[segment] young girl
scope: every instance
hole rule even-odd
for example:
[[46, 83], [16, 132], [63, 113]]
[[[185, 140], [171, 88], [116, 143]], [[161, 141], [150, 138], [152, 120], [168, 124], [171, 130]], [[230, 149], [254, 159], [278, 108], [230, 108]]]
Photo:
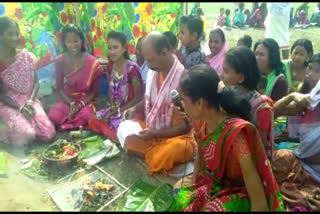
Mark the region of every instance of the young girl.
[[284, 60], [283, 62], [285, 66], [285, 74], [288, 84], [289, 88], [289, 92], [298, 91], [302, 85], [302, 83], [304, 79], [309, 59], [312, 57], [313, 53], [313, 46], [311, 41], [307, 39], [300, 39], [296, 41], [295, 42], [291, 48], [291, 59], [287, 60]]
[[64, 50], [64, 53], [57, 57], [55, 66], [56, 78], [56, 88], [60, 99], [58, 103], [50, 109], [49, 117], [60, 130], [68, 130], [77, 128], [81, 126], [86, 126], [90, 117], [95, 111], [95, 99], [98, 95], [100, 78], [103, 73], [103, 69], [98, 60], [93, 56], [85, 52], [85, 41], [84, 36], [79, 27], [69, 23], [62, 31], [62, 38]]
[[143, 84], [138, 65], [135, 63], [130, 61], [129, 58], [126, 46], [127, 42], [124, 33], [112, 31], [108, 35], [108, 51], [110, 62], [107, 67], [108, 78], [109, 82], [109, 105], [97, 112], [95, 117], [92, 117], [89, 122], [89, 128], [94, 131], [102, 134], [116, 142], [118, 142], [116, 132], [121, 120], [123, 117], [123, 112], [129, 108], [137, 104], [142, 99], [143, 93]]
[[224, 14], [225, 10], [226, 9], [222, 8], [221, 7], [220, 12], [217, 17], [217, 21], [216, 22], [215, 27], [223, 27], [225, 23], [225, 18]]
[[207, 43], [204, 52], [205, 50], [206, 57], [205, 62], [215, 69], [218, 75], [220, 75], [222, 71], [222, 69], [223, 59], [228, 47], [228, 45], [224, 32], [221, 28], [216, 28], [210, 32], [208, 43]]
[[268, 80], [265, 91], [265, 94], [270, 97], [274, 102], [280, 99], [287, 94], [288, 87], [286, 79], [284, 73], [284, 66], [282, 62], [281, 62], [279, 46], [277, 42], [274, 39], [268, 38], [267, 39], [259, 40], [254, 46], [254, 50], [259, 70], [263, 75], [267, 77]]
[[172, 211], [283, 211], [284, 207], [278, 186], [274, 177], [258, 131], [252, 123], [248, 122], [250, 118], [250, 105], [247, 100], [229, 88], [222, 89], [218, 86], [220, 79], [213, 69], [207, 65], [199, 65], [192, 68], [182, 79], [180, 83], [181, 98], [186, 113], [191, 119], [203, 121], [200, 126], [194, 127], [198, 140], [198, 148], [196, 156], [192, 185], [180, 189], [176, 197], [176, 200], [172, 207]]
[[273, 101], [269, 97], [260, 94], [257, 90], [258, 83], [260, 79], [260, 73], [256, 61], [254, 53], [248, 48], [240, 47], [242, 48], [235, 48], [231, 49], [226, 53], [223, 66], [223, 71], [221, 75], [221, 79], [225, 85], [230, 85], [238, 91], [250, 102], [252, 109], [251, 114], [252, 112], [253, 122], [257, 127], [259, 131], [267, 153], [269, 160], [272, 156], [273, 144]]

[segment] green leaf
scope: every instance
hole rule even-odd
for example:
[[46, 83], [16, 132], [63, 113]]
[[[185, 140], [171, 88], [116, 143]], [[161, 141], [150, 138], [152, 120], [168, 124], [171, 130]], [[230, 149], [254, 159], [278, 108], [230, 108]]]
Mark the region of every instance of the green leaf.
[[133, 184], [119, 204], [119, 211], [154, 211], [156, 212], [167, 211], [171, 205], [173, 201], [173, 187], [169, 184], [163, 184], [157, 187], [151, 185], [142, 181], [143, 180], [139, 180]]

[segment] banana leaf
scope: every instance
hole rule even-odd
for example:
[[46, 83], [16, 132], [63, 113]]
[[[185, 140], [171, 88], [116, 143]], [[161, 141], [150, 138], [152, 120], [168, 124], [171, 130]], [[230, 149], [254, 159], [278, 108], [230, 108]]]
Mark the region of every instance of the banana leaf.
[[173, 187], [169, 184], [163, 184], [157, 187], [151, 185], [142, 181], [143, 180], [139, 180], [130, 187], [128, 191], [124, 197], [120, 202], [118, 207], [118, 211], [145, 211], [160, 212], [167, 211], [170, 207], [172, 203], [174, 198], [173, 193]]
[[8, 172], [7, 163], [3, 152], [1, 152], [0, 155], [0, 176], [7, 176]]

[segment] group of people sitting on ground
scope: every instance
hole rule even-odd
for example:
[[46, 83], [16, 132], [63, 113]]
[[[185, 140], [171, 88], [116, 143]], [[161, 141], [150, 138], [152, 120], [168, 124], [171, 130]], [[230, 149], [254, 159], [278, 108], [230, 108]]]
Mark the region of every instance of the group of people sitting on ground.
[[[172, 211], [270, 211], [297, 210], [319, 210], [319, 185], [320, 179], [319, 142], [319, 105], [320, 53], [314, 54], [311, 40], [301, 39], [295, 42], [291, 50], [291, 60], [281, 62], [279, 46], [273, 38], [262, 39], [255, 43], [251, 51], [252, 39], [247, 36], [240, 38], [237, 47], [229, 49], [226, 35], [222, 28], [217, 27], [210, 32], [204, 50], [199, 43], [203, 31], [203, 23], [200, 18], [191, 15], [181, 17], [179, 36], [181, 47], [177, 49], [177, 39], [172, 32], [151, 32], [137, 41], [135, 62], [128, 56], [126, 36], [122, 32], [112, 31], [107, 34], [108, 52], [108, 62], [106, 68], [108, 92], [108, 99], [102, 109], [96, 109], [95, 101], [99, 93], [100, 82], [104, 69], [96, 58], [86, 51], [85, 41], [82, 31], [76, 25], [68, 24], [62, 29], [62, 40], [64, 51], [55, 61], [57, 103], [50, 108], [47, 116], [40, 101], [36, 98], [39, 86], [34, 70], [37, 60], [33, 54], [25, 50], [17, 49], [20, 36], [18, 23], [7, 17], [0, 17], [0, 91], [0, 119], [5, 128], [0, 129], [0, 141], [12, 144], [27, 144], [38, 138], [42, 141], [50, 142], [56, 132], [76, 129], [82, 127], [104, 135], [118, 144], [117, 129], [124, 120], [133, 120], [138, 122], [143, 130], [137, 134], [130, 135], [125, 139], [124, 150], [145, 159], [150, 174], [161, 172], [168, 173], [178, 164], [194, 160], [194, 172], [183, 178], [175, 186], [175, 200], [172, 207]], [[288, 129], [292, 125], [300, 128], [296, 134], [300, 140], [298, 148], [293, 152], [283, 149], [277, 149], [274, 122], [283, 116], [288, 117]], [[184, 111], [179, 107], [174, 106], [170, 95], [173, 90], [178, 90]]]
[[254, 2], [253, 4], [252, 2], [252, 7], [251, 12], [249, 9], [245, 9], [245, 3], [239, 3], [237, 8], [235, 9], [233, 18], [231, 20], [231, 13], [230, 9], [220, 8], [220, 11], [217, 17], [216, 23], [216, 27], [224, 27], [227, 29], [232, 28], [230, 27], [237, 28], [249, 27], [252, 28], [264, 28], [264, 21], [266, 17], [267, 13], [267, 3], [261, 3], [260, 7], [258, 2]]
[[294, 27], [296, 24], [297, 26], [304, 25], [308, 25], [312, 24], [320, 26], [320, 3], [318, 3], [314, 11], [310, 17], [308, 2], [304, 2], [306, 3], [303, 3], [297, 8], [295, 12], [293, 7], [291, 8], [290, 17], [290, 27]]

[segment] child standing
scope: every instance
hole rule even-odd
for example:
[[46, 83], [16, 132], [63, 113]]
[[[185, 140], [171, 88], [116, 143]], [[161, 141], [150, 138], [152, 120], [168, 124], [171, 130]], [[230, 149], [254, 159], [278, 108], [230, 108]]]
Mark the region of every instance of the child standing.
[[197, 65], [203, 63], [205, 59], [205, 54], [203, 50], [201, 48], [199, 39], [203, 30], [203, 24], [202, 20], [191, 15], [187, 16], [183, 16], [181, 19], [179, 37], [181, 44], [180, 53], [181, 57], [179, 58], [180, 62], [184, 65], [186, 69], [188, 69], [195, 65]]

